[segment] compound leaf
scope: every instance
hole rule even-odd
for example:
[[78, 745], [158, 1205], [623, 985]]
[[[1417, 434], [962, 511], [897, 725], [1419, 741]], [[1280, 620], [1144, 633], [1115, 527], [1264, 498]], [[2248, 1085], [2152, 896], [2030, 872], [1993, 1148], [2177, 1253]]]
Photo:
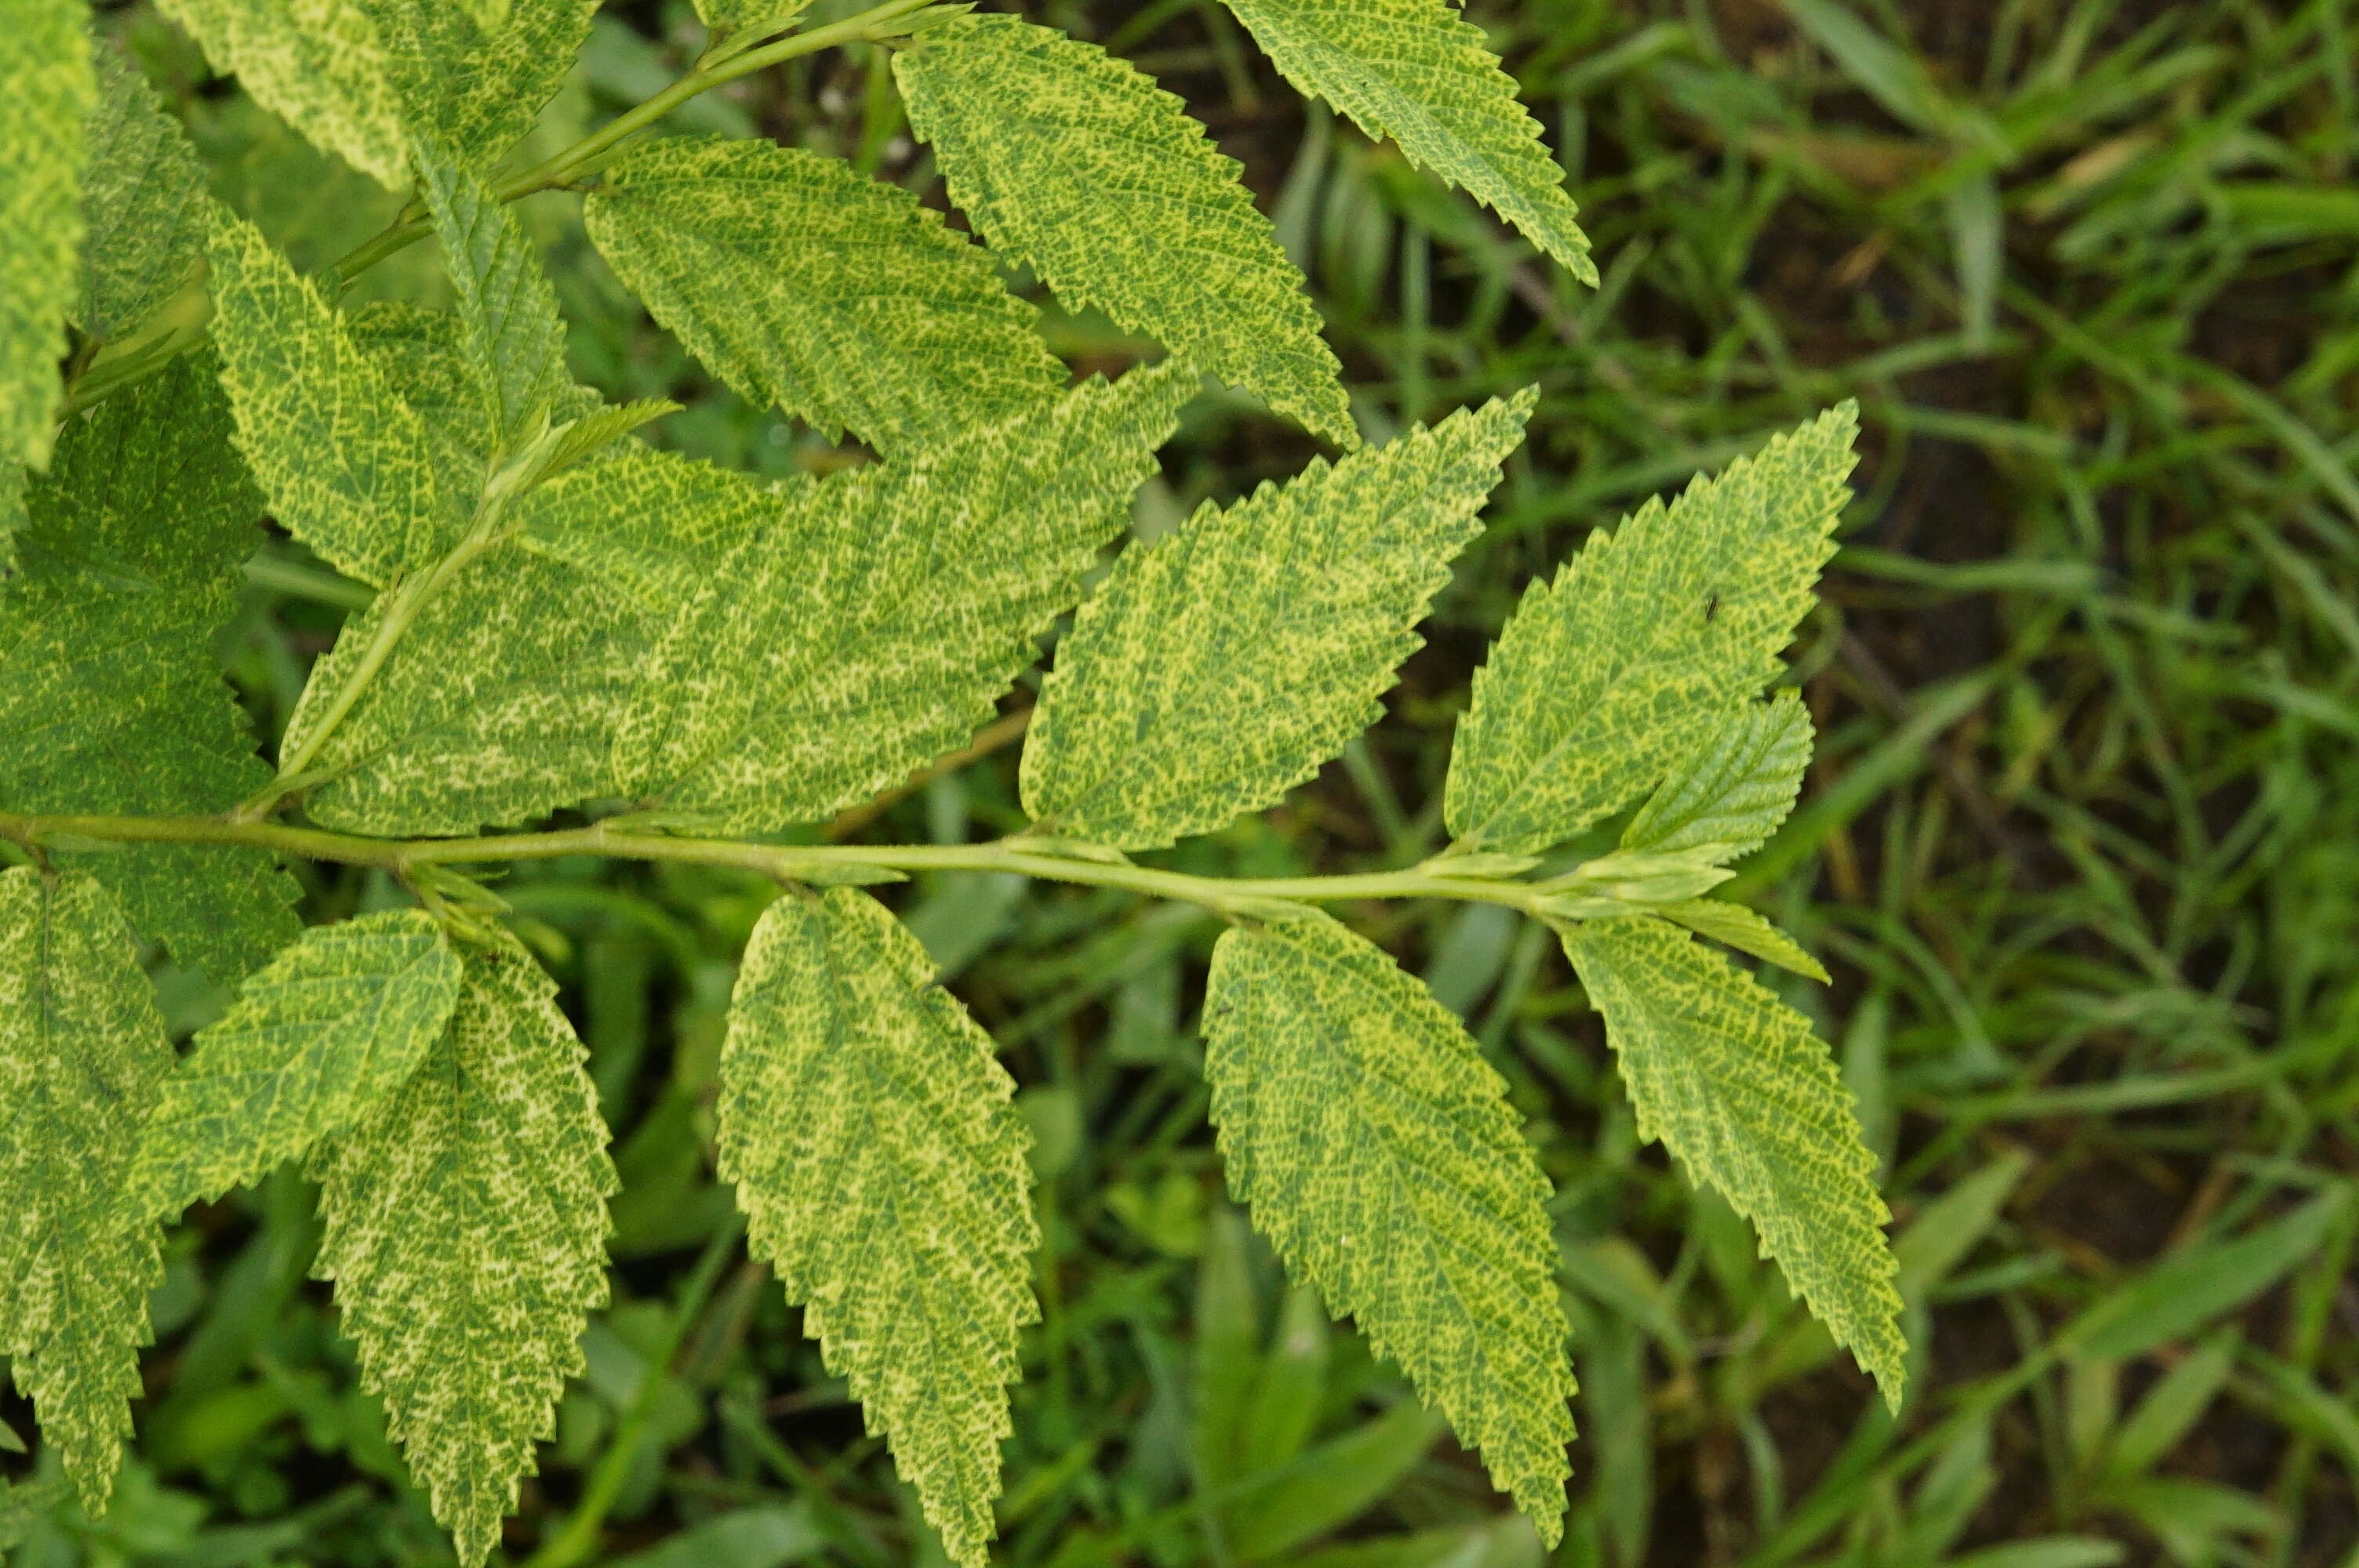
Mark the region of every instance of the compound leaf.
[[138, 1214], [168, 1216], [256, 1178], [274, 1164], [306, 1153], [320, 1139], [345, 1129], [404, 1083], [442, 1033], [459, 997], [462, 967], [433, 919], [419, 910], [395, 910], [312, 929], [248, 982], [227, 1014], [198, 1033], [191, 1052], [162, 1085], [141, 1136], [127, 1189]]
[[951, 195], [998, 254], [1029, 265], [1068, 303], [1098, 308], [1120, 325], [1156, 337], [1207, 372], [1249, 390], [1324, 438], [1348, 449], [1358, 444], [1334, 357], [1325, 345], [1301, 278], [1238, 178], [1238, 166], [1216, 151], [1178, 99], [1100, 48], [1006, 16], [972, 15], [929, 27], [893, 59], [915, 134], [933, 146]]
[[841, 160], [761, 142], [689, 136], [645, 144], [611, 167], [584, 210], [591, 236], [609, 263], [662, 324], [745, 398], [807, 418], [832, 438], [846, 427], [882, 451], [897, 451], [971, 425], [994, 424], [1054, 399], [1068, 377], [1037, 334], [1035, 309], [1003, 288], [989, 255], [902, 189], [864, 177]]
[[[658, 641], [617, 744], [617, 768], [625, 792], [756, 832], [815, 819], [869, 796], [967, 739], [1037, 649], [1037, 639], [1079, 596], [1080, 578], [1118, 526], [1119, 509], [1147, 473], [1199, 377], [1178, 362], [1076, 388], [1060, 400], [999, 427], [973, 428], [917, 454], [792, 489], [777, 503], [781, 514], [692, 583], [692, 596]], [[568, 548], [546, 535], [541, 549]]]
[[46, 465], [53, 442], [52, 423], [60, 392], [58, 363], [66, 352], [65, 319], [73, 302], [83, 226], [77, 194], [86, 116], [96, 100], [88, 38], [89, 9], [79, 0], [27, 0], [13, 6], [0, 33], [0, 96], [9, 128], [8, 155], [0, 168], [0, 461]]
[[[0, 593], [0, 808], [62, 814], [193, 815], [229, 811], [270, 778], [220, 670], [213, 638], [234, 613], [242, 565], [257, 545], [260, 501], [229, 442], [230, 423], [210, 355], [187, 357], [69, 424], [52, 472], [30, 485], [19, 570]], [[300, 929], [290, 909], [300, 890], [266, 852], [159, 843], [53, 855], [58, 864], [83, 868], [110, 886], [141, 930], [168, 946], [176, 958], [233, 984]]]
[[1027, 1196], [1027, 1133], [1010, 1104], [1013, 1087], [985, 1034], [934, 980], [935, 968], [916, 938], [870, 897], [849, 889], [790, 893], [766, 912], [745, 952], [723, 1054], [719, 1173], [738, 1185], [754, 1255], [770, 1261], [835, 1372], [846, 1378], [956, 1563], [983, 1568], [999, 1478], [998, 1444], [1011, 1433], [1006, 1385], [1020, 1377], [1017, 1330], [1038, 1315], [1027, 1281], [1038, 1234]]
[[1766, 843], [1791, 811], [1811, 755], [1814, 730], [1798, 692], [1789, 690], [1767, 702], [1743, 701], [1712, 728], [1633, 818], [1621, 838], [1622, 849], [1656, 854], [1691, 854], [1709, 864], [1727, 864]]
[[1333, 103], [1372, 137], [1393, 139], [1408, 157], [1482, 200], [1582, 280], [1594, 286], [1598, 276], [1560, 168], [1541, 142], [1539, 127], [1519, 103], [1517, 86], [1488, 48], [1482, 29], [1462, 16], [1454, 0], [1224, 0], [1288, 80], [1301, 91]]
[[287, 121], [314, 145], [342, 158], [389, 189], [406, 184], [408, 167], [397, 96], [388, 76], [389, 58], [362, 0], [158, 0], [159, 10], [195, 38], [216, 70], [236, 74], [250, 97]]
[[474, 494], [445, 497], [439, 482], [436, 458], [419, 415], [396, 394], [383, 368], [355, 342], [342, 317], [245, 221], [215, 207], [209, 239], [215, 317], [213, 330], [237, 426], [238, 442], [281, 524], [345, 573], [379, 587], [440, 553], [472, 511]]
[[505, 6], [457, 4], [451, 0], [355, 0], [373, 19], [404, 119], [409, 126], [431, 132], [471, 169], [486, 169], [522, 139], [564, 81], [588, 35], [598, 0], [510, 0]]
[[506, 205], [460, 167], [445, 146], [420, 137], [412, 144], [421, 189], [443, 251], [445, 266], [456, 294], [469, 367], [494, 429], [493, 461], [509, 456], [538, 435], [574, 387], [565, 362], [565, 331], [553, 288], [544, 275], [535, 248]]
[[1813, 1037], [1809, 1022], [1723, 957], [1659, 919], [1625, 917], [1558, 925], [1567, 954], [1603, 1021], [1644, 1138], [1658, 1141], [1754, 1224], [1765, 1253], [1777, 1260], [1799, 1296], [1897, 1406], [1905, 1376], [1895, 1263], [1882, 1228], [1890, 1217], [1874, 1184], [1875, 1162], [1826, 1046]]
[[1709, 480], [1701, 478], [1668, 507], [1654, 499], [1611, 535], [1598, 533], [1552, 582], [1534, 583], [1474, 683], [1472, 709], [1461, 729], [1448, 780], [1445, 819], [1465, 848], [1511, 853], [1539, 851], [1562, 842], [1662, 780], [1733, 705], [1760, 690], [1779, 670], [1778, 655], [1807, 607], [1848, 489], [1857, 409], [1848, 402]]
[[1053, 831], [1126, 849], [1158, 848], [1277, 801], [1374, 721], [1398, 663], [1419, 644], [1414, 627], [1449, 575], [1449, 561], [1477, 530], [1476, 514], [1521, 436], [1534, 397], [1529, 393], [1347, 457], [1331, 469], [1322, 460], [1286, 487], [1269, 485], [1226, 512], [1210, 503], [1169, 535], [1127, 551], [1081, 612], [1044, 691], [1024, 756], [1026, 809]]
[[490, 1552], [522, 1477], [536, 1468], [535, 1443], [553, 1435], [555, 1399], [582, 1364], [578, 1344], [590, 1309], [605, 1301], [606, 1199], [618, 1188], [582, 1048], [554, 1003], [555, 987], [522, 948], [511, 940], [462, 952], [463, 979], [450, 1023], [404, 1085], [347, 1131], [324, 1141], [312, 1161], [325, 1227], [315, 1271], [333, 1282], [346, 1333], [358, 1346], [364, 1387], [384, 1398], [390, 1433], [456, 1543], [461, 1563], [479, 1565]]
[[165, 113], [151, 85], [110, 46], [99, 44], [93, 49], [100, 97], [85, 123], [85, 150], [82, 176], [83, 213], [82, 275], [74, 318], [86, 333], [102, 340], [119, 338], [152, 315], [187, 279], [203, 243], [204, 172], [179, 123]]
[[53, 879], [22, 867], [0, 872], [0, 1352], [9, 1356], [16, 1385], [33, 1399], [44, 1439], [56, 1445], [87, 1511], [100, 1513], [110, 1493], [122, 1440], [132, 1431], [128, 1401], [141, 1393], [136, 1350], [150, 1338], [147, 1295], [162, 1279], [158, 1226], [125, 1223], [116, 1201], [142, 1116], [173, 1062], [171, 1048], [120, 907], [94, 880], [73, 872]]
[[1216, 945], [1205, 1000], [1206, 1074], [1229, 1184], [1295, 1276], [1317, 1285], [1333, 1315], [1353, 1315], [1378, 1353], [1399, 1361], [1425, 1400], [1439, 1406], [1551, 1545], [1560, 1533], [1574, 1385], [1556, 1285], [1548, 1183], [1506, 1099], [1506, 1087], [1455, 1018], [1382, 952], [1322, 914], [1231, 928]]

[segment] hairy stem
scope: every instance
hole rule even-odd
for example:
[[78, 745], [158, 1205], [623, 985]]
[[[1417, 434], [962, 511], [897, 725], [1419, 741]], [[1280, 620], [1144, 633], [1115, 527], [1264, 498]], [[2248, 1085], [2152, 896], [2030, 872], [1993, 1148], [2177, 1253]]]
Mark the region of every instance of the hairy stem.
[[1537, 914], [1546, 892], [1530, 883], [1449, 875], [1446, 861], [1397, 872], [1283, 879], [1234, 879], [1199, 876], [1112, 860], [1071, 858], [1017, 838], [983, 844], [943, 846], [782, 846], [742, 840], [679, 838], [614, 830], [604, 824], [574, 830], [467, 838], [393, 840], [285, 826], [235, 816], [188, 817], [0, 815], [0, 836], [32, 849], [107, 843], [177, 843], [254, 848], [320, 860], [379, 868], [401, 875], [430, 865], [450, 867], [583, 856], [709, 865], [751, 871], [788, 881], [835, 881], [869, 871], [901, 872], [947, 870], [1010, 872], [1038, 880], [1113, 888], [1239, 914], [1269, 903], [1433, 898], [1504, 905]]

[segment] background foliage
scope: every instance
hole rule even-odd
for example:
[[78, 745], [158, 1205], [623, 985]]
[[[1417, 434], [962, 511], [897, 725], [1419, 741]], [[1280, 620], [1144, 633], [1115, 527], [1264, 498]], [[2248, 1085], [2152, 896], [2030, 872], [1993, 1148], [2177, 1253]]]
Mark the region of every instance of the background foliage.
[[[1863, 489], [1798, 655], [1821, 750], [1798, 818], [1745, 872], [1743, 891], [1825, 957], [1836, 983], [1787, 993], [1823, 1017], [1886, 1167], [1919, 1374], [1897, 1421], [1798, 1310], [1735, 1216], [1641, 1152], [1596, 1025], [1552, 940], [1495, 909], [1386, 908], [1372, 929], [1471, 1022], [1540, 1141], [1583, 1387], [1568, 1564], [2344, 1564], [2359, 1563], [2359, 1294], [2350, 1270], [2359, 1149], [2359, 16], [2346, 0], [1472, 0], [1572, 174], [1603, 287], [1580, 288], [1469, 202], [1301, 103], [1212, 4], [1035, 4], [1026, 13], [1125, 50], [1182, 94], [1252, 182], [1311, 282], [1371, 436], [1537, 381], [1537, 422], [1382, 726], [1282, 813], [1187, 847], [1190, 870], [1268, 876], [1397, 867], [1439, 848], [1441, 770], [1471, 669], [1526, 583], [1625, 508], [1845, 395], [1863, 405]], [[1277, 1273], [1220, 1195], [1194, 1024], [1215, 921], [1112, 895], [949, 874], [902, 891], [898, 903], [1005, 1054], [1036, 1138], [1043, 1322], [1026, 1337], [999, 1553], [1010, 1564], [1529, 1565], [1539, 1548], [1426, 1411]], [[616, 1291], [511, 1537], [522, 1561], [739, 1565], [929, 1562], [913, 1504], [740, 1240], [709, 1146], [723, 1007], [762, 893], [716, 871], [553, 863], [505, 884], [587, 1039], [622, 1165]], [[299, 1176], [284, 1171], [173, 1232], [136, 1451], [108, 1517], [24, 1519], [12, 1563], [431, 1563], [447, 1549], [399, 1469], [309, 1267], [319, 1239]], [[110, 12], [218, 171], [219, 192], [310, 266], [376, 232], [397, 199], [292, 137], [137, 5]], [[572, 369], [611, 398], [678, 397], [656, 439], [772, 474], [820, 460], [822, 445], [707, 381], [603, 268], [563, 198], [525, 203], [573, 320]], [[876, 58], [800, 59], [690, 103], [672, 124], [836, 151], [940, 200]], [[277, 724], [350, 604], [293, 550], [250, 568], [232, 654], [248, 699]], [[686, 5], [612, 5], [536, 139], [548, 151], [669, 81], [698, 43]], [[1243, 406], [1184, 432], [1138, 509], [1142, 533], [1303, 466], [1307, 438]], [[975, 761], [835, 831], [957, 841], [1016, 825], [1015, 706]], [[365, 873], [326, 871], [309, 887], [314, 918], [396, 902]], [[1091, 317], [1051, 319], [1060, 351], [1114, 370], [1132, 346]], [[413, 251], [369, 275], [369, 297], [432, 298], [434, 257]], [[216, 1017], [226, 999], [167, 973], [176, 1033]]]

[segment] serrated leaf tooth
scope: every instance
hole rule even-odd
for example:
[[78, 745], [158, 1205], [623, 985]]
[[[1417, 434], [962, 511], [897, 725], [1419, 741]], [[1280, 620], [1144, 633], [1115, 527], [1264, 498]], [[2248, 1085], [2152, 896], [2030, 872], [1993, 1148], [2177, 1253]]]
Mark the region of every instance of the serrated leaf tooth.
[[467, 362], [495, 430], [494, 460], [526, 451], [547, 431], [551, 412], [572, 389], [565, 361], [565, 333], [553, 288], [540, 268], [536, 250], [506, 204], [462, 168], [448, 146], [431, 135], [415, 135], [411, 141], [421, 189], [437, 232], [466, 333]]
[[244, 220], [215, 207], [207, 241], [223, 380], [236, 419], [238, 445], [282, 524], [348, 575], [382, 587], [453, 545], [475, 498], [443, 495], [424, 425], [318, 290]]
[[1753, 979], [1661, 919], [1636, 917], [1559, 925], [1565, 950], [1605, 1023], [1643, 1139], [1662, 1141], [1696, 1179], [1721, 1192], [1756, 1227], [1763, 1256], [1777, 1260], [1796, 1292], [1875, 1379], [1896, 1409], [1906, 1379], [1896, 1267], [1882, 1228], [1891, 1217], [1875, 1185], [1875, 1158], [1864, 1144], [1850, 1094], [1809, 1022]]
[[1427, 1402], [1440, 1407], [1548, 1541], [1560, 1535], [1573, 1385], [1546, 1206], [1549, 1186], [1506, 1101], [1506, 1087], [1454, 1017], [1378, 949], [1321, 914], [1281, 925], [1234, 926], [1216, 946], [1204, 1011], [1212, 1114], [1231, 1185], [1296, 1277], [1314, 1283], [1333, 1315], [1352, 1315], [1378, 1352], [1399, 1361]]
[[1038, 335], [1036, 309], [1003, 288], [989, 255], [902, 189], [863, 176], [838, 159], [759, 142], [685, 136], [644, 144], [610, 167], [584, 209], [590, 232], [604, 256], [663, 325], [746, 399], [808, 418], [831, 438], [847, 427], [885, 453], [904, 451], [974, 425], [990, 425], [1055, 399], [1068, 377]]
[[86, 120], [82, 202], [86, 221], [75, 319], [86, 332], [101, 340], [119, 340], [147, 319], [183, 286], [203, 244], [204, 170], [179, 122], [165, 112], [153, 88], [110, 42], [94, 38], [91, 45], [101, 96]]
[[1064, 300], [1099, 308], [1122, 326], [1154, 336], [1223, 380], [1245, 388], [1338, 446], [1359, 444], [1335, 359], [1323, 341], [1302, 280], [1242, 185], [1237, 166], [1214, 149], [1182, 103], [1124, 61], [1092, 45], [1007, 16], [970, 15], [931, 26], [893, 59], [915, 135], [933, 146], [952, 197], [999, 255], [1030, 265]]
[[1452, 754], [1444, 819], [1465, 847], [1508, 853], [1538, 852], [1565, 841], [1658, 784], [1693, 747], [1698, 731], [1770, 682], [1832, 547], [1832, 532], [1848, 492], [1857, 408], [1846, 403], [1711, 478], [1700, 477], [1670, 505], [1652, 498], [1611, 535], [1596, 534], [1554, 580], [1532, 585], [1474, 683], [1473, 703]]
[[1519, 88], [1490, 51], [1482, 29], [1462, 15], [1455, 0], [1225, 0], [1229, 7], [1297, 89], [1332, 102], [1372, 137], [1393, 139], [1414, 165], [1427, 168], [1489, 206], [1582, 280], [1594, 286], [1598, 276], [1561, 169], [1541, 143], [1539, 128], [1518, 101]]
[[1777, 829], [1792, 808], [1811, 755], [1813, 726], [1798, 693], [1790, 689], [1767, 703], [1744, 700], [1707, 728], [1687, 756], [1631, 821], [1621, 840], [1625, 849], [1697, 854], [1716, 864], [1733, 860], [1758, 848]]
[[[213, 638], [236, 612], [241, 564], [255, 551], [261, 502], [229, 441], [230, 423], [210, 355], [190, 355], [68, 425], [51, 471], [25, 491], [28, 542], [39, 546], [0, 589], [0, 798], [18, 811], [170, 816], [225, 813], [270, 779], [232, 693], [220, 677]], [[232, 985], [299, 930], [290, 907], [301, 891], [266, 852], [162, 844], [60, 849], [53, 863], [92, 872], [123, 902], [138, 929], [168, 945], [176, 958]]]
[[985, 721], [1016, 672], [1038, 657], [1038, 638], [1079, 595], [1081, 582], [1201, 377], [1179, 361], [1076, 387], [1059, 400], [995, 427], [971, 429], [918, 453], [789, 490], [777, 519], [707, 568], [658, 643], [648, 677], [617, 734], [615, 770], [629, 794], [661, 797], [667, 807], [711, 814], [738, 830], [765, 831], [822, 817], [891, 784], [962, 742]]
[[846, 1378], [873, 1433], [884, 1433], [954, 1561], [980, 1568], [995, 1528], [990, 1505], [998, 1487], [998, 1442], [1012, 1431], [1005, 1386], [1019, 1375], [1016, 1330], [1038, 1315], [1029, 1287], [1029, 1255], [1039, 1240], [1027, 1196], [1027, 1133], [1009, 1106], [1013, 1087], [985, 1035], [932, 980], [933, 967], [914, 937], [867, 895], [840, 888], [820, 895], [791, 892], [766, 913], [748, 948], [734, 1000], [722, 1065], [721, 1175], [737, 1184], [754, 1254], [771, 1261], [832, 1369]]
[[125, 1222], [117, 1201], [142, 1121], [174, 1059], [149, 982], [139, 968], [122, 908], [94, 879], [72, 872], [55, 879], [25, 866], [0, 872], [0, 1353], [9, 1356], [16, 1385], [33, 1399], [44, 1443], [55, 1446], [86, 1510], [103, 1513], [130, 1423], [129, 1400], [141, 1393], [136, 1351], [151, 1338], [147, 1297], [163, 1277], [158, 1226]]
[[140, 1216], [170, 1213], [254, 1179], [274, 1163], [305, 1154], [320, 1138], [338, 1132], [400, 1087], [442, 1033], [459, 996], [462, 967], [432, 919], [419, 911], [391, 911], [312, 930], [247, 983], [228, 1013], [199, 1033], [191, 1052], [163, 1084], [141, 1135], [126, 1188]]
[[1312, 775], [1375, 719], [1398, 664], [1420, 643], [1414, 627], [1449, 574], [1449, 561], [1477, 529], [1477, 514], [1520, 437], [1533, 397], [1526, 393], [1330, 463], [1315, 459], [1291, 484], [1266, 483], [1236, 507], [1206, 506], [1165, 536], [1128, 549], [1079, 614], [1048, 683], [1026, 747], [1022, 790], [1028, 813], [1059, 831], [1128, 849], [1158, 848], [1271, 804]]
[[408, 170], [401, 123], [387, 56], [368, 6], [360, 0], [159, 0], [158, 8], [199, 42], [210, 62], [223, 74], [235, 73], [248, 93], [325, 151], [334, 154], [391, 189], [403, 186]]
[[486, 171], [528, 131], [577, 59], [600, 0], [513, 0], [504, 7], [441, 0], [360, 0], [373, 20], [388, 81], [406, 125], [430, 130], [475, 171]]
[[500, 1521], [537, 1462], [534, 1444], [554, 1433], [554, 1400], [582, 1363], [579, 1342], [589, 1309], [605, 1301], [606, 1199], [618, 1186], [581, 1044], [554, 1004], [555, 986], [512, 938], [463, 952], [463, 982], [450, 1025], [399, 1090], [314, 1157], [325, 1229], [314, 1269], [334, 1283], [344, 1331], [359, 1346], [364, 1386], [385, 1400], [388, 1427], [467, 1565], [480, 1563], [497, 1541]]

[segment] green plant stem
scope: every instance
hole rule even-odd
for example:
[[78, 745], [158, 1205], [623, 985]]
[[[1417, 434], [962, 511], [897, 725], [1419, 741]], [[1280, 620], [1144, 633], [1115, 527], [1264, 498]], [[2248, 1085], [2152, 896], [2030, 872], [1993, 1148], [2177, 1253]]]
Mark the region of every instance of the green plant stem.
[[[887, 36], [891, 25], [935, 0], [887, 0], [857, 16], [699, 67], [670, 86], [532, 169], [496, 187], [495, 196], [506, 203], [568, 183], [630, 135], [652, 124], [701, 92], [771, 65], [831, 48]], [[68, 418], [209, 341], [210, 332], [200, 327], [153, 355], [97, 367], [77, 379], [61, 416]], [[346, 286], [374, 265], [433, 232], [414, 200], [386, 229], [331, 265], [337, 285]]]
[[1545, 892], [1534, 884], [1451, 875], [1431, 865], [1396, 872], [1283, 879], [1234, 879], [1204, 877], [1131, 864], [1067, 857], [1016, 838], [972, 846], [783, 846], [740, 840], [670, 837], [616, 830], [603, 824], [566, 831], [450, 839], [392, 840], [293, 827], [238, 816], [152, 817], [0, 815], [0, 836], [29, 849], [80, 849], [97, 843], [170, 843], [245, 847], [405, 874], [419, 869], [579, 857], [598, 857], [736, 868], [789, 881], [836, 881], [867, 871], [964, 871], [1010, 872], [1039, 880], [1112, 888], [1182, 902], [1231, 914], [1274, 903], [1431, 898], [1504, 905], [1538, 915]]
[[[701, 92], [768, 66], [839, 45], [864, 41], [875, 32], [933, 0], [888, 0], [847, 20], [788, 38], [698, 69], [579, 142], [496, 188], [495, 195], [505, 203], [563, 185], [633, 134], [649, 126]], [[421, 217], [397, 222], [334, 264], [334, 270], [346, 284], [373, 265], [431, 232], [431, 223]]]

